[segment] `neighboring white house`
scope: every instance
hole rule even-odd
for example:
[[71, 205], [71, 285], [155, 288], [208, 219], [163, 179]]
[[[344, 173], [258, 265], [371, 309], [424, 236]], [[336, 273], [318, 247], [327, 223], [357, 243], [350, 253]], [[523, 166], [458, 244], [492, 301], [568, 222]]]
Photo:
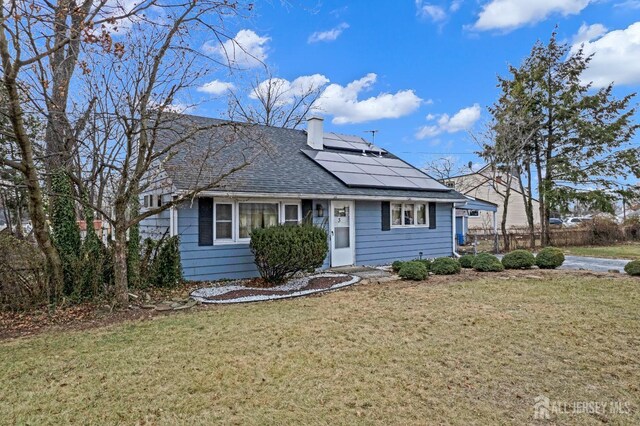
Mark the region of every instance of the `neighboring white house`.
[[[507, 186], [503, 177], [498, 174], [494, 175], [490, 166], [486, 166], [476, 172], [450, 177], [445, 184], [458, 192], [471, 197], [497, 204], [497, 221], [501, 222], [504, 206], [504, 194]], [[507, 227], [527, 227], [528, 225], [524, 201], [516, 179], [512, 182], [507, 215]], [[468, 211], [468, 229], [493, 229], [493, 213], [486, 211]], [[539, 202], [534, 198], [533, 203], [534, 222], [539, 225]]]

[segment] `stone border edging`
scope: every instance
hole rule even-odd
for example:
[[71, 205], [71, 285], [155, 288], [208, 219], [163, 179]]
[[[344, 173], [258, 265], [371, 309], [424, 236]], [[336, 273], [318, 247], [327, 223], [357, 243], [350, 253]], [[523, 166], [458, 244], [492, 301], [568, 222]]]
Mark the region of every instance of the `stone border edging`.
[[[266, 290], [281, 291], [293, 291], [287, 294], [261, 295], [247, 296], [223, 300], [215, 300], [209, 299], [209, 297], [222, 295], [229, 292], [239, 290], [265, 290], [265, 288], [248, 287], [237, 285], [228, 285], [217, 287], [207, 287], [195, 290], [189, 294], [194, 299], [204, 304], [223, 304], [242, 303], [263, 301], [285, 299], [332, 291], [355, 284], [362, 279], [358, 276], [346, 274], [324, 273], [320, 273], [292, 280], [279, 286], [269, 288]], [[295, 291], [296, 289], [303, 288], [312, 278], [333, 277], [347, 277], [350, 276], [351, 280], [335, 284], [330, 287], [322, 289], [312, 289]], [[243, 280], [235, 280], [236, 283]]]

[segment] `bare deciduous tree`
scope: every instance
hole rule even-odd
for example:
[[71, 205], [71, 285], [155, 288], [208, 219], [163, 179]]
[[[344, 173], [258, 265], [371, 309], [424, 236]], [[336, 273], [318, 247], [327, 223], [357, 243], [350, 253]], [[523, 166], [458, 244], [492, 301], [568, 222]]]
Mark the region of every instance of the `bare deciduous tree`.
[[[189, 108], [178, 103], [178, 97], [210, 71], [208, 67], [209, 59], [189, 47], [189, 40], [195, 30], [202, 29], [219, 38], [221, 29], [211, 24], [210, 19], [228, 12], [228, 3], [193, 1], [167, 11], [162, 24], [133, 23], [133, 29], [121, 37], [127, 50], [116, 57], [95, 51], [89, 64], [92, 71], [85, 76], [88, 103], [93, 102], [92, 111], [84, 132], [83, 161], [74, 180], [83, 193], [95, 193], [90, 199], [91, 206], [110, 222], [114, 230], [115, 297], [118, 304], [125, 307], [128, 303], [127, 256], [127, 231], [142, 220], [194, 198], [198, 193], [218, 187], [226, 178], [250, 164], [265, 143], [264, 138], [253, 137], [253, 126], [242, 126], [227, 122], [208, 123], [175, 112]], [[166, 194], [173, 193], [169, 182], [164, 175], [164, 168], [176, 154], [185, 160], [184, 167], [197, 170], [197, 177], [188, 189], [183, 189], [178, 195], [159, 206], [151, 206], [141, 212], [132, 207], [142, 193], [150, 189]], [[229, 160], [216, 162], [218, 167], [210, 167], [214, 160], [239, 140], [251, 140], [252, 148]], [[206, 149], [189, 154], [203, 133], [209, 134], [219, 128], [229, 128], [233, 136], [210, 141]]]
[[[318, 101], [328, 80], [318, 75], [306, 78], [302, 77], [291, 82], [280, 78], [275, 78], [269, 72], [266, 78], [256, 77], [251, 82], [247, 91], [235, 90], [229, 92], [229, 107], [228, 114], [231, 119], [270, 126], [289, 128], [298, 128], [310, 112], [317, 108]], [[244, 99], [248, 92], [248, 99]]]

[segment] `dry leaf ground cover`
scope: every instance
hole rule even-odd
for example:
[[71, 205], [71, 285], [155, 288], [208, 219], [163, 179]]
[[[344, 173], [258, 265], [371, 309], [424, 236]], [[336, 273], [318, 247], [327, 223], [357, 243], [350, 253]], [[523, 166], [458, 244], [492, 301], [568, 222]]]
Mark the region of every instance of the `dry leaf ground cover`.
[[264, 303], [213, 307], [144, 321], [132, 321], [92, 330], [50, 331], [37, 336], [0, 342], [0, 423], [17, 424], [215, 424], [533, 424], [533, 402], [538, 394], [563, 403], [595, 401], [624, 404], [626, 413], [552, 414], [551, 424], [639, 424], [640, 416], [640, 279], [603, 275], [537, 271], [532, 273], [447, 277], [435, 277], [424, 283], [367, 284], [322, 296]]

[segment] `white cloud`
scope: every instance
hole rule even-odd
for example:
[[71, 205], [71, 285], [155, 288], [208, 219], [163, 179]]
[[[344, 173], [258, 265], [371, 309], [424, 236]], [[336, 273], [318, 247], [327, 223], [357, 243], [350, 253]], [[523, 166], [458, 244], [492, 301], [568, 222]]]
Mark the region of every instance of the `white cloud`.
[[459, 10], [463, 2], [463, 0], [453, 0], [450, 5], [449, 9], [451, 12], [455, 12]]
[[416, 4], [417, 12], [418, 16], [422, 18], [426, 18], [430, 19], [435, 22], [439, 22], [446, 19], [447, 15], [443, 7], [427, 3], [425, 5], [422, 0], [416, 0]]
[[594, 0], [492, 0], [483, 6], [477, 21], [473, 26], [473, 28], [480, 31], [497, 29], [504, 30], [510, 30], [530, 24], [542, 21], [551, 15], [557, 13], [565, 16], [578, 14]]
[[259, 99], [260, 95], [270, 94], [275, 101], [275, 105], [287, 105], [293, 103], [295, 98], [320, 89], [330, 81], [324, 75], [316, 74], [307, 76], [301, 76], [292, 81], [280, 78], [271, 78], [260, 83], [248, 96], [252, 99]]
[[242, 68], [250, 68], [263, 65], [267, 57], [267, 44], [271, 39], [268, 37], [261, 37], [252, 30], [244, 29], [239, 31], [233, 39], [227, 40], [221, 44], [216, 40], [206, 42], [203, 47], [204, 51], [209, 53], [216, 54], [224, 60], [228, 61], [231, 66]]
[[620, 3], [616, 3], [613, 7], [632, 9], [640, 9], [640, 0], [627, 0]]
[[197, 88], [197, 91], [214, 95], [219, 95], [224, 94], [231, 90], [235, 88], [234, 84], [230, 82], [223, 82], [218, 80], [214, 80], [201, 86]]
[[329, 30], [320, 32], [315, 32], [310, 35], [308, 39], [308, 43], [323, 42], [333, 41], [337, 39], [342, 33], [346, 29], [350, 26], [344, 22]]
[[436, 136], [445, 133], [454, 133], [471, 129], [480, 118], [481, 108], [477, 103], [469, 107], [464, 108], [460, 110], [452, 116], [444, 114], [438, 116], [430, 114], [425, 118], [429, 121], [438, 120], [433, 124], [420, 127], [415, 135], [417, 139], [423, 139]]
[[[582, 77], [584, 82], [593, 82], [594, 87], [603, 87], [613, 82], [617, 84], [640, 84], [640, 22], [635, 22], [625, 29], [621, 30], [615, 30], [602, 34], [593, 33], [592, 38], [581, 40], [584, 45], [584, 54], [589, 55], [594, 55]], [[570, 54], [576, 53], [582, 44], [574, 44], [571, 49]]]
[[320, 112], [334, 116], [332, 123], [339, 124], [359, 123], [386, 118], [398, 118], [414, 112], [420, 105], [422, 101], [412, 90], [402, 90], [395, 93], [382, 93], [362, 100], [358, 99], [359, 95], [373, 86], [378, 78], [374, 72], [369, 74], [344, 86], [337, 84], [331, 84], [325, 88], [316, 105], [316, 109]]
[[578, 44], [592, 40], [601, 36], [607, 32], [607, 28], [601, 24], [586, 25], [584, 22], [579, 29], [577, 34], [573, 38], [573, 43]]

